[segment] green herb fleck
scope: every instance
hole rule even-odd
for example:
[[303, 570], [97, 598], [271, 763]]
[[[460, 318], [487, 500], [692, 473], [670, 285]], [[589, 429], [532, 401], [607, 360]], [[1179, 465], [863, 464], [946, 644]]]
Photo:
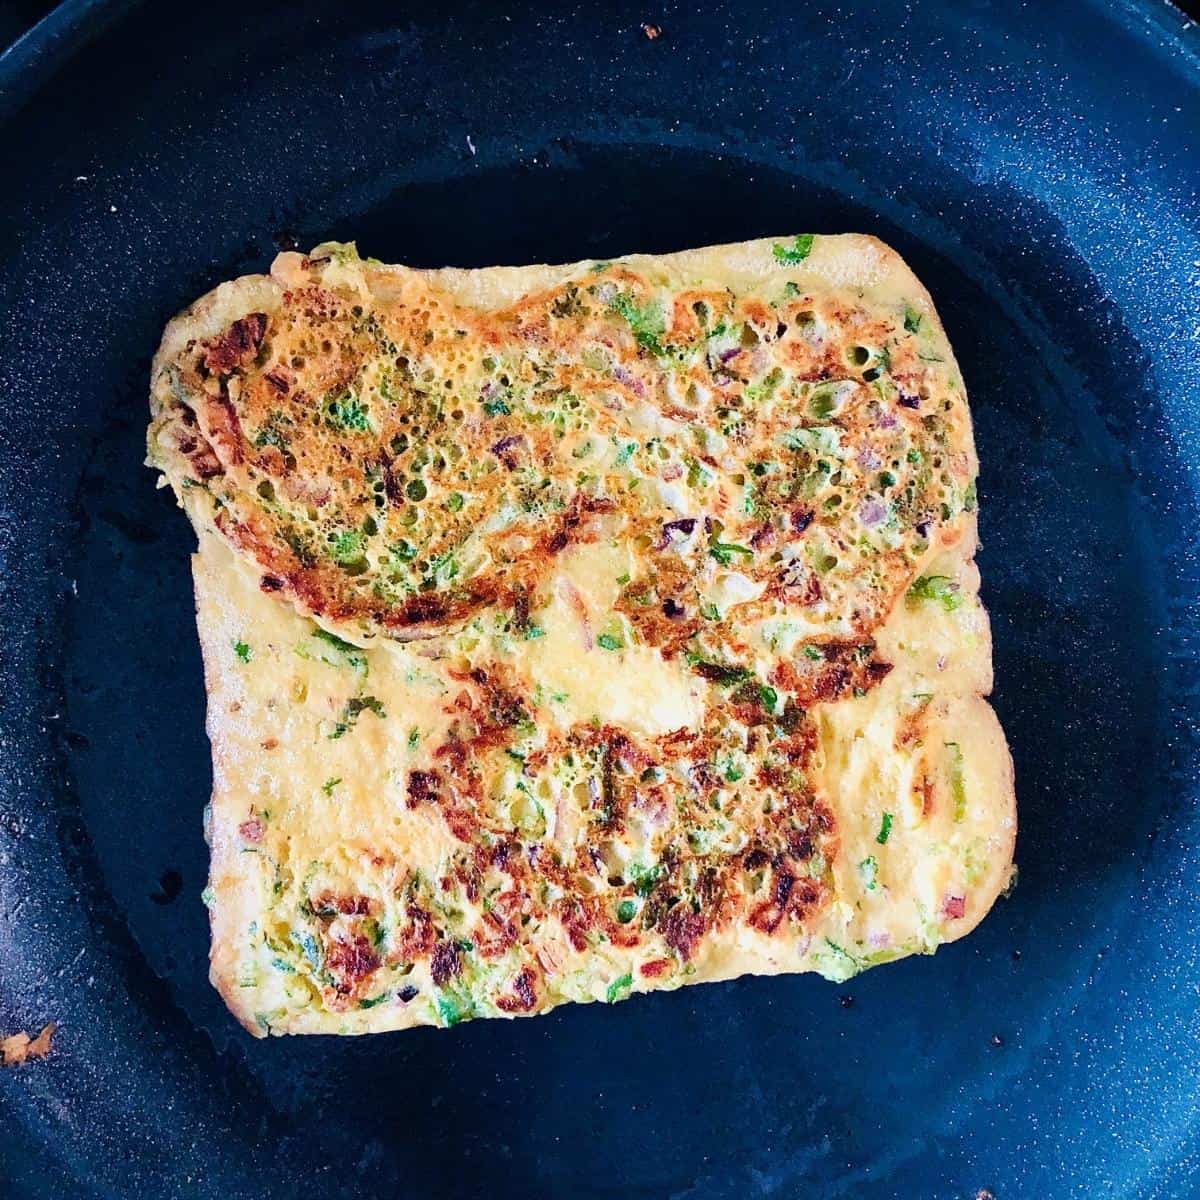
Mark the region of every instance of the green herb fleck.
[[368, 673], [368, 662], [366, 652], [358, 647], [321, 628], [313, 628], [308, 641], [299, 643], [296, 647], [296, 652], [301, 658], [320, 661], [332, 666], [350, 669], [364, 676]]
[[904, 327], [908, 332], [916, 334], [919, 330], [922, 322], [922, 315], [917, 312], [910, 306], [906, 306], [904, 318]]
[[961, 607], [963, 599], [956, 581], [947, 576], [934, 575], [920, 577], [908, 588], [908, 597], [913, 602], [921, 600], [940, 602], [946, 612], [951, 612]]
[[545, 636], [545, 629], [535, 625], [530, 625], [525, 632], [525, 640], [534, 640]]
[[345, 705], [339, 718], [328, 737], [331, 741], [339, 739], [355, 726], [360, 715], [365, 711], [370, 711], [379, 719], [386, 719], [386, 713], [381, 702], [375, 696], [364, 696], [350, 699]]
[[885, 811], [882, 815], [880, 828], [876, 838], [878, 844], [883, 845], [887, 843], [893, 826], [893, 814]]
[[803, 652], [807, 658], [813, 661], [821, 661], [824, 657], [820, 648], [814, 645], [806, 644], [803, 648]]
[[603, 648], [610, 651], [615, 651], [624, 648], [624, 641], [620, 638], [612, 634], [604, 633], [597, 636], [597, 643]]
[[659, 337], [665, 332], [665, 323], [661, 309], [655, 302], [641, 307], [628, 293], [618, 293], [610, 303], [610, 308], [619, 315], [628, 323], [636, 341], [642, 347], [657, 356], [664, 355], [664, 350]]
[[318, 942], [312, 934], [304, 933], [297, 936], [293, 934], [293, 939], [300, 948], [305, 958], [314, 970], [319, 969], [321, 962], [321, 952]]
[[233, 643], [234, 652], [236, 656], [242, 663], [247, 664], [251, 661], [252, 655], [252, 650], [249, 644], [243, 641], [239, 640]]
[[371, 429], [368, 410], [353, 392], [345, 391], [327, 399], [325, 407], [326, 420], [332, 426], [345, 430], [364, 432]]
[[632, 974], [626, 973], [613, 981], [608, 987], [606, 993], [606, 1001], [611, 1004], [622, 998], [629, 993], [632, 987]]
[[795, 237], [793, 243], [789, 246], [776, 243], [773, 247], [773, 254], [777, 262], [786, 265], [795, 265], [805, 260], [811, 252], [814, 240], [814, 234], [802, 234]]
[[954, 805], [953, 818], [955, 822], [960, 822], [965, 819], [967, 802], [964, 775], [964, 760], [960, 745], [956, 743], [943, 743], [950, 752], [950, 773], [951, 792]]
[[688, 661], [695, 672], [705, 678], [722, 686], [730, 686], [743, 682], [751, 677], [751, 673], [747, 668], [739, 666], [722, 664], [703, 659], [696, 654], [688, 654]]
[[330, 556], [334, 562], [342, 566], [354, 566], [364, 561], [363, 534], [357, 530], [347, 529], [329, 535]]
[[629, 873], [631, 879], [634, 884], [637, 895], [644, 898], [654, 889], [663, 873], [663, 868], [658, 864], [654, 864], [648, 867], [642, 867], [639, 863], [630, 864]]
[[712, 541], [708, 548], [710, 556], [724, 566], [731, 565], [734, 554], [753, 559], [753, 551], [742, 545], [722, 543], [718, 541]]
[[331, 777], [323, 784], [321, 790], [327, 797], [331, 796], [334, 788], [343, 781], [341, 777]]
[[449, 495], [446, 500], [446, 506], [449, 511], [457, 513], [462, 510], [464, 503], [464, 498], [461, 493], [454, 492]]
[[833, 415], [836, 405], [835, 397], [831, 389], [821, 388], [814, 391], [810, 397], [809, 408], [815, 418], [822, 421], [827, 420]]
[[868, 891], [877, 891], [878, 862], [874, 856], [870, 856], [859, 862], [858, 869], [864, 885]]
[[452, 1027], [464, 1020], [472, 1014], [462, 1008], [455, 997], [443, 994], [438, 996], [436, 1003], [438, 1013], [445, 1027]]
[[625, 899], [618, 905], [617, 914], [618, 920], [623, 924], [627, 924], [634, 919], [637, 909], [637, 905], [633, 900]]

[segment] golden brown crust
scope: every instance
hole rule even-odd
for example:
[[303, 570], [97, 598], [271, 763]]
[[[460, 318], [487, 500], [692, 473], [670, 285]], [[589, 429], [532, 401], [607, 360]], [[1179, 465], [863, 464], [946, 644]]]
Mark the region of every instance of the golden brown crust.
[[756, 585], [755, 612], [772, 605], [801, 606], [835, 636], [870, 636], [932, 548], [954, 539], [962, 510], [971, 506], [974, 468], [969, 419], [954, 376], [907, 299], [883, 309], [843, 290], [802, 287], [780, 276], [753, 292], [678, 286], [618, 263], [582, 271], [493, 312], [471, 308], [414, 274], [390, 297], [348, 284], [325, 256], [295, 265], [275, 304], [164, 350], [157, 361], [160, 422], [154, 434], [173, 483], [209, 497], [213, 522], [262, 571], [265, 585], [334, 627], [404, 637], [442, 632], [486, 608], [507, 608], [538, 593], [558, 553], [574, 542], [611, 534], [643, 547], [647, 569], [634, 587], [683, 569], [667, 607], [672, 616], [694, 615], [702, 603], [693, 584], [713, 564], [732, 567]]
[[[792, 270], [802, 240], [572, 268], [419, 273], [363, 263], [343, 250], [279, 260], [272, 275], [223, 286], [169, 328], [155, 365], [151, 448], [203, 535], [197, 582], [214, 748], [213, 982], [251, 1032], [368, 1029], [543, 1011], [555, 1004], [755, 971], [816, 969], [835, 977], [963, 935], [1004, 887], [1012, 845], [1011, 764], [989, 708], [986, 620], [974, 597], [974, 451], [962, 385], [926, 295], [890, 251], [867, 239], [829, 239]], [[366, 652], [378, 633], [405, 643]], [[315, 632], [279, 603], [321, 621]]]

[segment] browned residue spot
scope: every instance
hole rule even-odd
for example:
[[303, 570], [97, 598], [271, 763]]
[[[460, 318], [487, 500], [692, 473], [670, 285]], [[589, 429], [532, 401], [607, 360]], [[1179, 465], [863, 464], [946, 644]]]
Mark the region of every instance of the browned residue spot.
[[455, 941], [447, 939], [438, 943], [433, 952], [430, 965], [431, 977], [435, 985], [441, 987], [462, 972], [462, 965], [459, 947]]
[[265, 335], [268, 319], [266, 314], [260, 312], [250, 314], [232, 323], [226, 331], [208, 343], [204, 356], [204, 364], [212, 374], [224, 374], [243, 364], [246, 359], [256, 353]]
[[325, 966], [336, 979], [335, 990], [342, 995], [348, 994], [365, 978], [375, 971], [380, 965], [380, 960], [365, 935], [356, 934], [336, 939], [326, 953]]

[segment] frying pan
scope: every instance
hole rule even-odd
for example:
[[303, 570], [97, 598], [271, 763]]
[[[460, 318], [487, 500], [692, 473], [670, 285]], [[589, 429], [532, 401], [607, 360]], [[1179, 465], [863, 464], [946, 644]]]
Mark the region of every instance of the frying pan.
[[[623, 1197], [1184, 1197], [1200, 1195], [1200, 916], [1199, 393], [1200, 67], [1196, 29], [1165, 3], [679, 5], [212, 3], [66, 3], [0, 60], [3, 226], [0, 230], [0, 1014], [5, 1032], [59, 1022], [51, 1058], [0, 1073], [0, 1194], [16, 1197]], [[747, 980], [520, 1020], [356, 1039], [248, 1039], [208, 985], [202, 813], [210, 781], [200, 661], [192, 623], [188, 524], [142, 466], [148, 361], [167, 318], [217, 281], [266, 266], [278, 246], [356, 237], [363, 253], [420, 266], [566, 261], [797, 231], [877, 233], [905, 255], [937, 301], [970, 389], [980, 451], [983, 595], [994, 619], [997, 708], [1014, 749], [1021, 817], [1019, 886], [967, 940], [835, 986], [813, 977]]]

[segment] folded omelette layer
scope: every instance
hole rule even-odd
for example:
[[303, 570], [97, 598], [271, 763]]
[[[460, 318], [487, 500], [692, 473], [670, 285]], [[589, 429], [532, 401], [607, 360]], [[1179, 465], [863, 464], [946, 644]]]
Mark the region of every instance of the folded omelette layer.
[[740, 974], [814, 970], [835, 979], [967, 933], [1009, 881], [1015, 825], [1011, 764], [990, 706], [990, 640], [975, 568], [975, 457], [962, 382], [928, 296], [894, 253], [868, 237], [795, 238], [577, 266], [426, 272], [363, 262], [342, 245], [278, 258], [271, 274], [221, 286], [169, 326], [152, 375], [151, 458], [174, 486], [200, 534], [195, 579], [214, 759], [210, 888], [213, 982], [253, 1032], [360, 1032], [542, 1011], [566, 1000], [606, 999]]

